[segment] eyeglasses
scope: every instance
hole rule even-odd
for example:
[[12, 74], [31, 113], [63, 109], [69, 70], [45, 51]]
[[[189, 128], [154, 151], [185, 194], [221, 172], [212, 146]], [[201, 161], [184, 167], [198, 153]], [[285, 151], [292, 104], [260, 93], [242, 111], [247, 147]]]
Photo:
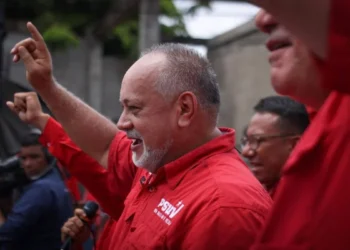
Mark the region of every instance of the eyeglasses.
[[256, 150], [258, 149], [261, 143], [275, 139], [282, 138], [286, 138], [288, 137], [299, 136], [295, 134], [286, 134], [268, 135], [259, 135], [255, 134], [257, 135], [244, 136], [241, 140], [241, 149], [243, 150], [244, 147], [248, 145], [249, 145], [250, 149], [255, 151]]

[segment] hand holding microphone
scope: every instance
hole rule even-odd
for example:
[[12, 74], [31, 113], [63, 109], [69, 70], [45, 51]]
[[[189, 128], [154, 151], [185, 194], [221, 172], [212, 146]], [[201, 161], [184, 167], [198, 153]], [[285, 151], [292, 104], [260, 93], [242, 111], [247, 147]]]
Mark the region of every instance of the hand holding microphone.
[[75, 209], [75, 216], [69, 219], [63, 226], [61, 230], [62, 240], [64, 242], [60, 250], [67, 250], [67, 247], [71, 245], [71, 241], [73, 240], [78, 243], [83, 243], [89, 238], [90, 234], [90, 229], [88, 224], [95, 216], [99, 207], [97, 203], [90, 201], [85, 204], [84, 209]]

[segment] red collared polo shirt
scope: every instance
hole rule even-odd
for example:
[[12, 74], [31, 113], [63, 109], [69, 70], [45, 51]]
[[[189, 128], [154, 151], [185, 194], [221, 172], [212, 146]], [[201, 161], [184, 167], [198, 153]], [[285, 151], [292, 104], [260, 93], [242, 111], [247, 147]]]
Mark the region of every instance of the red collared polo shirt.
[[350, 77], [349, 73], [350, 61], [350, 27], [348, 19], [350, 12], [350, 0], [333, 0], [332, 7], [329, 46], [330, 57], [322, 64], [320, 69], [325, 75], [323, 85], [333, 91], [327, 99], [312, 121], [309, 127], [294, 150], [283, 171], [283, 176], [274, 199], [275, 203], [264, 230], [252, 249], [257, 250], [346, 250], [350, 249], [350, 218], [349, 214], [350, 208], [349, 192], [350, 188], [350, 117]]
[[[213, 140], [160, 169], [156, 175], [149, 174], [145, 169], [138, 169], [133, 182], [132, 190], [126, 198], [124, 211], [114, 228], [114, 232], [108, 249], [114, 250], [119, 249], [247, 249], [253, 242], [258, 230], [262, 225], [271, 204], [271, 198], [242, 161], [234, 147], [234, 131], [229, 129], [222, 129], [225, 134]], [[127, 172], [134, 168], [131, 159], [130, 142], [123, 133], [118, 133], [110, 149], [109, 162], [109, 169], [118, 169], [119, 178], [123, 177], [123, 171]]]
[[[72, 172], [81, 182], [84, 178], [88, 189], [94, 181], [90, 178], [91, 174], [107, 171], [112, 178], [105, 177], [105, 183], [99, 182], [92, 193], [101, 204], [105, 206], [112, 203], [104, 198], [124, 200], [124, 209], [120, 217], [114, 216], [115, 220], [108, 223], [98, 244], [98, 249], [104, 250], [133, 249], [247, 249], [253, 242], [258, 231], [261, 227], [271, 204], [271, 200], [268, 194], [245, 165], [234, 148], [234, 131], [229, 129], [223, 129], [224, 134], [160, 169], [155, 176], [142, 169], [138, 169], [132, 164], [130, 146], [131, 142], [122, 131], [118, 133], [110, 148], [109, 163], [108, 170], [97, 170], [96, 166], [85, 165], [83, 175], [81, 163], [72, 168], [81, 168]], [[83, 156], [75, 153], [73, 158], [66, 150], [67, 157], [76, 161]], [[108, 207], [105, 211], [119, 210], [119, 202], [116, 208]], [[45, 129], [44, 135], [56, 132]], [[102, 189], [105, 193], [114, 191], [113, 195], [102, 194]], [[72, 146], [71, 142], [60, 141], [64, 144]], [[54, 146], [50, 147], [67, 148], [67, 146]], [[101, 195], [97, 190], [101, 187]], [[52, 120], [47, 126], [52, 126]]]

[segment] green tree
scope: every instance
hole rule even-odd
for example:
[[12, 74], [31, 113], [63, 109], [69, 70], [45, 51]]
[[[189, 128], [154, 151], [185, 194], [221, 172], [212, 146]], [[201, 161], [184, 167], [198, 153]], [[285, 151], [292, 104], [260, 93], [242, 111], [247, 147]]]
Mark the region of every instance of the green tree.
[[[138, 0], [29, 0], [7, 0], [6, 5], [6, 18], [10, 20], [23, 21], [32, 20], [43, 33], [44, 38], [52, 50], [59, 50], [78, 45], [80, 38], [90, 34], [100, 41], [104, 43], [105, 53], [123, 56], [130, 56], [137, 52], [138, 30]], [[172, 25], [161, 25], [161, 34], [168, 40], [176, 36], [188, 36], [188, 35], [183, 19], [183, 15], [175, 6], [172, 0], [160, 0], [161, 13], [172, 20]], [[209, 6], [208, 1], [198, 0], [196, 5], [189, 10], [190, 14], [194, 12], [201, 6]]]

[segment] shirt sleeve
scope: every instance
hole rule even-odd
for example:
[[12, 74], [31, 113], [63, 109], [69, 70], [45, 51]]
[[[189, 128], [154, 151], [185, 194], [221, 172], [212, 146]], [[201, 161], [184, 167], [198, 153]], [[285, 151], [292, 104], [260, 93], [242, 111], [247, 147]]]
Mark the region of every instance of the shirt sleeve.
[[67, 169], [63, 168], [63, 167], [60, 162], [57, 162], [58, 171], [59, 171], [63, 178], [65, 184], [72, 196], [74, 200], [74, 203], [80, 203], [78, 202], [82, 199], [81, 196], [79, 188], [79, 183], [77, 179], [75, 177], [71, 176]]
[[227, 250], [246, 250], [252, 245], [256, 237], [264, 222], [264, 217], [261, 215], [249, 209], [241, 208], [224, 207], [205, 214], [191, 225], [189, 226], [189, 230], [185, 233], [185, 237], [181, 249], [195, 249], [210, 250], [214, 249]]
[[50, 209], [53, 202], [53, 198], [49, 190], [39, 185], [34, 184], [29, 187], [24, 193], [21, 198], [17, 201], [13, 208], [11, 212], [8, 216], [5, 223], [0, 227], [0, 242], [15, 242], [23, 238], [23, 235], [30, 231], [35, 225], [41, 215]]
[[329, 89], [338, 91], [342, 93], [350, 94], [350, 85], [348, 73], [349, 69], [350, 61], [350, 26], [348, 20], [350, 9], [350, 1], [338, 0], [332, 0], [329, 31], [328, 46], [328, 57], [326, 62], [318, 62], [321, 68], [321, 70], [325, 75], [324, 86]]
[[133, 169], [129, 166], [127, 161], [122, 164], [116, 162], [119, 150], [123, 153], [119, 148], [119, 145], [123, 145], [123, 137], [120, 132], [116, 136], [110, 148], [110, 157], [115, 157], [109, 160], [109, 164], [108, 169], [103, 168], [99, 163], [80, 149], [68, 136], [63, 129], [60, 124], [56, 122], [53, 118], [50, 118], [44, 130], [40, 139], [41, 143], [47, 146], [51, 154], [57, 158], [64, 167], [68, 169], [69, 173], [77, 178], [97, 200], [104, 211], [117, 220], [124, 209], [124, 201], [131, 188], [134, 174]]

